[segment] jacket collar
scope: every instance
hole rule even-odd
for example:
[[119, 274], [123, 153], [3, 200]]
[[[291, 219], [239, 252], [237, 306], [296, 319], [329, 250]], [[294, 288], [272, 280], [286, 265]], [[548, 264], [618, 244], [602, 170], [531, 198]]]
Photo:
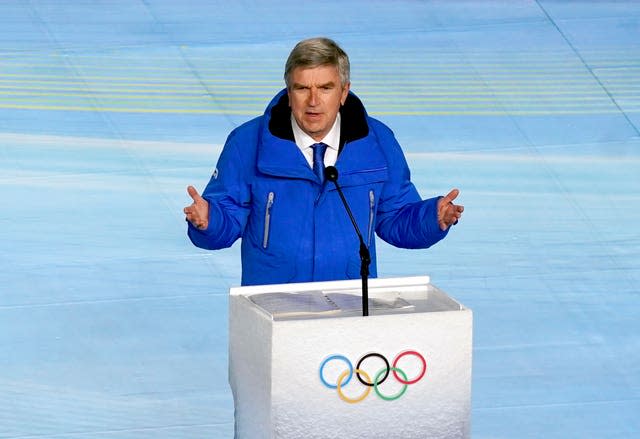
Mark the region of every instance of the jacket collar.
[[[311, 169], [296, 144], [291, 126], [291, 113], [288, 103], [288, 97], [286, 89], [282, 89], [272, 100], [265, 111], [259, 140], [257, 164], [259, 170], [263, 173], [278, 176], [315, 180], [316, 176]], [[354, 93], [350, 92], [341, 110], [341, 130], [339, 154], [343, 154], [346, 144], [363, 139], [370, 135], [369, 130], [366, 111], [360, 99]]]

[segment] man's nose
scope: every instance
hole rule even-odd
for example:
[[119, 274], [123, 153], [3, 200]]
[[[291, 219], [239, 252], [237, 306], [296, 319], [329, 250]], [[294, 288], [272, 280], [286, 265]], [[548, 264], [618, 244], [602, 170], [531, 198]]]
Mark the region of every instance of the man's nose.
[[309, 93], [309, 97], [308, 102], [309, 100], [309, 105], [313, 105], [311, 106], [317, 105], [318, 101], [318, 90], [315, 88], [311, 88]]

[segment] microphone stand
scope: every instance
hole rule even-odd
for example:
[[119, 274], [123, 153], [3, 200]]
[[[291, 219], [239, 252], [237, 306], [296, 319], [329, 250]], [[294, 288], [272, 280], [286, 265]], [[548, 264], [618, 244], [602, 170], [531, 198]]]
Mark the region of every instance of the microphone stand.
[[369, 266], [371, 262], [370, 252], [364, 241], [354, 217], [351, 210], [337, 181], [338, 175], [337, 169], [333, 166], [329, 166], [325, 168], [325, 178], [333, 182], [336, 188], [356, 232], [360, 245], [359, 252], [361, 263], [360, 273], [362, 281], [362, 316], [369, 316], [368, 305], [368, 286]]

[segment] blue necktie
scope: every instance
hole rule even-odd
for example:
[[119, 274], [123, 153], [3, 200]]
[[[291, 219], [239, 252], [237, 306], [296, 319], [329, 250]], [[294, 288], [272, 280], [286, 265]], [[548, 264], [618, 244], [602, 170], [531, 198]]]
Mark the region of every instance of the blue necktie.
[[311, 146], [314, 152], [313, 157], [313, 171], [317, 176], [321, 184], [324, 182], [324, 156], [327, 146], [326, 144], [322, 143], [318, 143]]

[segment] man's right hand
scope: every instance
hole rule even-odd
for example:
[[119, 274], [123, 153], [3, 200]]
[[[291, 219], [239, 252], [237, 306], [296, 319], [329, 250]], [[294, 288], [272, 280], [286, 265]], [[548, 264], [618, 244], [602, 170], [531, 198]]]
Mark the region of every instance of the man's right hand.
[[195, 227], [200, 230], [204, 230], [208, 228], [209, 216], [209, 204], [205, 199], [201, 197], [197, 190], [192, 186], [188, 186], [187, 191], [189, 195], [193, 200], [193, 203], [183, 209], [186, 216], [186, 220], [190, 222]]

